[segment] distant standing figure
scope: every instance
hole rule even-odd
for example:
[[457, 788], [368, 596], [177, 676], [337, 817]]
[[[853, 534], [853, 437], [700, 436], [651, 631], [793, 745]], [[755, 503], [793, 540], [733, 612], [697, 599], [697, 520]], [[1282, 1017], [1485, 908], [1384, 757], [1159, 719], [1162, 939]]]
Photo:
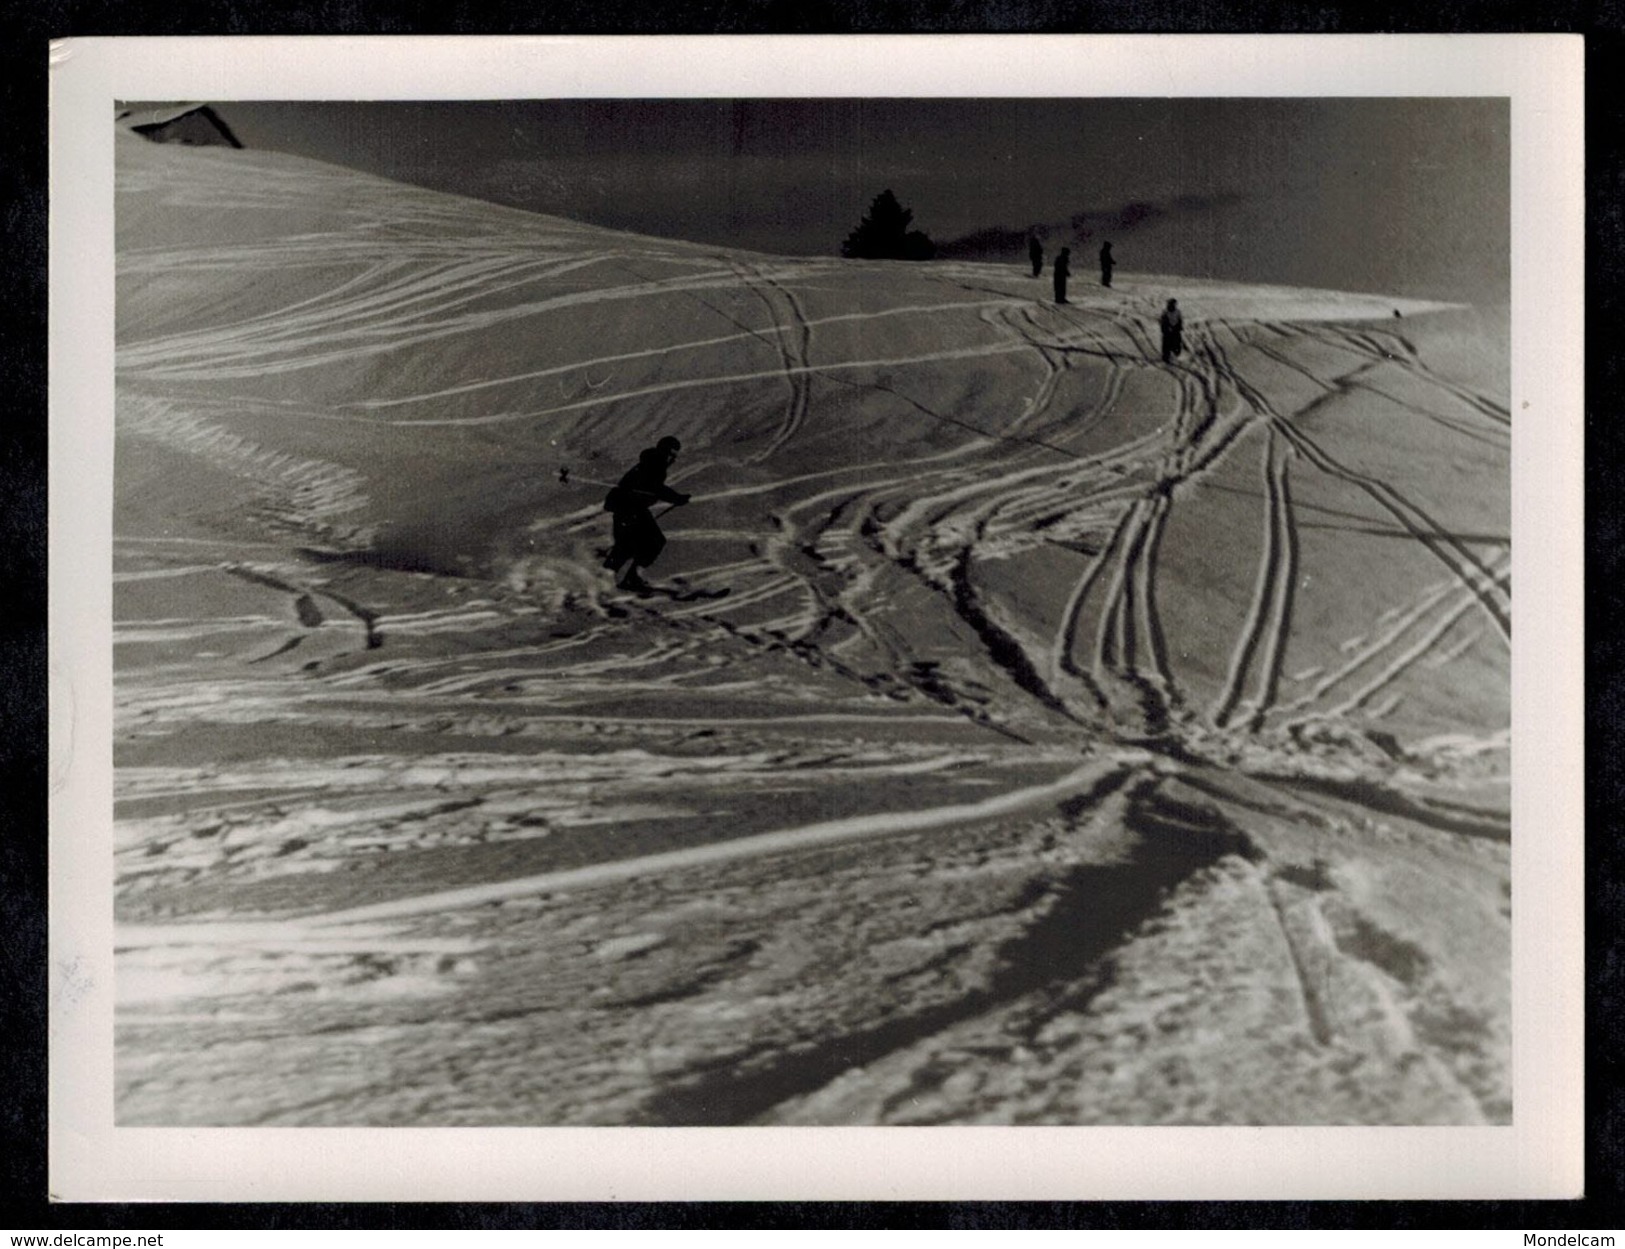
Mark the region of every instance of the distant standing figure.
[[1029, 238], [1028, 252], [1032, 268], [1032, 276], [1036, 278], [1041, 274], [1043, 259], [1043, 247], [1035, 234]]
[[628, 565], [626, 573], [618, 577], [617, 584], [622, 589], [639, 590], [648, 588], [638, 569], [652, 565], [667, 541], [649, 508], [656, 500], [678, 505], [690, 502], [690, 496], [672, 489], [665, 484], [666, 476], [680, 449], [680, 441], [673, 436], [662, 437], [656, 446], [642, 450], [637, 464], [626, 472], [605, 498], [605, 509], [613, 514], [613, 548], [604, 562], [605, 567], [617, 572], [624, 563]]
[[1112, 274], [1115, 263], [1112, 253], [1112, 246], [1109, 241], [1102, 244], [1099, 255], [1101, 275], [1101, 283], [1103, 287], [1110, 288], [1112, 284]]
[[1183, 320], [1175, 299], [1170, 298], [1160, 318], [1163, 363], [1168, 363], [1183, 350], [1182, 338]]
[[1055, 303], [1060, 304], [1067, 304], [1066, 287], [1069, 274], [1069, 264], [1070, 248], [1062, 248], [1052, 264]]

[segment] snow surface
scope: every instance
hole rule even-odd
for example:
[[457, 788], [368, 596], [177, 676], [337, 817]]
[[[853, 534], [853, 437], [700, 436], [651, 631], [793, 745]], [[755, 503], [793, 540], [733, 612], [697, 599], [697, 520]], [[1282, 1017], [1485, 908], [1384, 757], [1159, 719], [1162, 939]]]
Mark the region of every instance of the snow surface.
[[[154, 146], [121, 134], [118, 146], [118, 373], [114, 601], [120, 1124], [1509, 1123], [1509, 514], [1505, 311], [1123, 272], [1109, 291], [1078, 281], [1065, 308], [1018, 268], [772, 257], [615, 233], [273, 154]], [[657, 582], [727, 598], [629, 597], [608, 584], [603, 485], [668, 432], [684, 442]], [[1187, 352], [1162, 365], [1155, 316], [1170, 296], [1185, 310]]]

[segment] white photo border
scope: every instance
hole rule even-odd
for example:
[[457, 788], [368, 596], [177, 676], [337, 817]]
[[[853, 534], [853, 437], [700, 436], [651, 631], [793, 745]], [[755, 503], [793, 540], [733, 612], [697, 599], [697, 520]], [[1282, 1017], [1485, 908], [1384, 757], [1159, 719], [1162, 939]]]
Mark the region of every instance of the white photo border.
[[[1578, 1197], [1583, 1189], [1583, 306], [1583, 39], [1565, 35], [746, 36], [150, 37], [70, 39], [52, 46], [50, 78], [49, 580], [50, 712], [50, 1192], [60, 1200], [272, 1201], [1501, 1199]], [[114, 1126], [112, 857], [113, 103], [116, 100], [896, 97], [1504, 97], [1510, 101], [1512, 142], [1513, 556], [1517, 645], [1513, 649], [1514, 1123], [1496, 1128], [1076, 1127], [834, 1128], [122, 1128]]]

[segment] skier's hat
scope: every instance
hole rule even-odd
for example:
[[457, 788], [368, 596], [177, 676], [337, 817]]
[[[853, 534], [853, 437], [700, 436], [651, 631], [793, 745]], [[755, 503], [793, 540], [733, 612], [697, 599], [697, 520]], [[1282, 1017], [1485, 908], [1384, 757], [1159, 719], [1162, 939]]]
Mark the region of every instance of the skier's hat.
[[681, 446], [680, 442], [675, 436], [665, 436], [660, 439], [656, 445], [657, 449], [675, 452], [680, 450]]

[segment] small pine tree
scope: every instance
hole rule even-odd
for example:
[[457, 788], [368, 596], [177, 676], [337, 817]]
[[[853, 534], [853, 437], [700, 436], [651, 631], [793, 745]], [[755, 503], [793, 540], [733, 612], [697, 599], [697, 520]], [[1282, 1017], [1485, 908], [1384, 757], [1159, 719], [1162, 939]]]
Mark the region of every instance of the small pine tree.
[[873, 199], [868, 212], [842, 244], [841, 253], [847, 258], [929, 260], [935, 255], [935, 245], [922, 231], [908, 229], [913, 216], [912, 211], [903, 207], [889, 188]]

